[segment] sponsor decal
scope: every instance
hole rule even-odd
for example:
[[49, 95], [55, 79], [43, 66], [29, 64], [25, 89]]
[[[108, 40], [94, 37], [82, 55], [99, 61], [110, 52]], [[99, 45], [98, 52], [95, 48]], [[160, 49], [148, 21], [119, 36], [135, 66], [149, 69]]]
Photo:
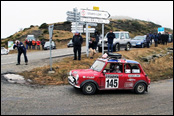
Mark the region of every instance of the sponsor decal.
[[83, 78], [95, 79], [94, 78], [96, 77], [90, 76], [83, 76]]
[[138, 74], [134, 75], [128, 75], [128, 77], [140, 77], [140, 75], [136, 75]]

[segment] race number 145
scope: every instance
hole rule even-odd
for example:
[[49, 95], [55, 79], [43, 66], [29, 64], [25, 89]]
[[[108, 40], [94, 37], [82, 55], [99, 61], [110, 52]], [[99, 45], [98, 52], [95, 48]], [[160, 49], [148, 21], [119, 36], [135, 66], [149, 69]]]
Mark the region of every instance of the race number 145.
[[105, 84], [105, 88], [118, 88], [118, 78], [106, 78]]

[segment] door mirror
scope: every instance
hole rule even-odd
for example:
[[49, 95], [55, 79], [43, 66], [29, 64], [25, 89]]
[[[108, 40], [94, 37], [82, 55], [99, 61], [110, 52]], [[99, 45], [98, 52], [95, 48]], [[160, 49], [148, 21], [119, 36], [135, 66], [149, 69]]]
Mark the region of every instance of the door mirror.
[[106, 71], [107, 70], [103, 70], [103, 74], [105, 75]]

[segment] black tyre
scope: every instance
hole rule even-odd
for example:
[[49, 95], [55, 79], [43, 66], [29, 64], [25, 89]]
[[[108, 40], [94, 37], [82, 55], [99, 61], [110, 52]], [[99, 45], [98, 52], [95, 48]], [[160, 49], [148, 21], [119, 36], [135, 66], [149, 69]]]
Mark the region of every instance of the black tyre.
[[120, 50], [118, 42], [115, 46], [115, 50], [116, 52]]
[[86, 83], [82, 88], [83, 93], [87, 95], [93, 95], [96, 91], [96, 87], [94, 83], [90, 82], [91, 83]]
[[146, 89], [146, 85], [143, 83], [138, 83], [134, 89], [135, 93], [140, 94], [144, 94], [144, 93]]
[[130, 43], [127, 43], [125, 50], [128, 51], [129, 51], [131, 47]]

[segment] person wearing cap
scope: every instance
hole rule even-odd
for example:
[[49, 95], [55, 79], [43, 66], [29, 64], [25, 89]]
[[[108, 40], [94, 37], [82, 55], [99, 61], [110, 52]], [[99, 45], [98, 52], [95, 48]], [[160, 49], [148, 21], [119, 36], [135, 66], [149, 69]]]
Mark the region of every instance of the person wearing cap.
[[81, 48], [83, 41], [83, 39], [81, 35], [77, 32], [76, 32], [72, 39], [74, 50], [73, 48], [74, 54], [74, 59], [72, 60], [77, 60], [77, 51], [78, 53], [78, 60], [81, 60]]
[[95, 36], [92, 36], [90, 41], [89, 42], [89, 47], [90, 55], [89, 53], [90, 59], [93, 59], [94, 55], [95, 53], [96, 55], [96, 46], [97, 42]]
[[26, 49], [23, 43], [18, 40], [16, 40], [14, 45], [13, 48], [14, 50], [17, 46], [18, 51], [18, 55], [17, 60], [18, 63], [15, 65], [20, 65], [20, 57], [23, 52], [24, 55], [25, 65], [28, 65], [28, 59], [26, 55]]

